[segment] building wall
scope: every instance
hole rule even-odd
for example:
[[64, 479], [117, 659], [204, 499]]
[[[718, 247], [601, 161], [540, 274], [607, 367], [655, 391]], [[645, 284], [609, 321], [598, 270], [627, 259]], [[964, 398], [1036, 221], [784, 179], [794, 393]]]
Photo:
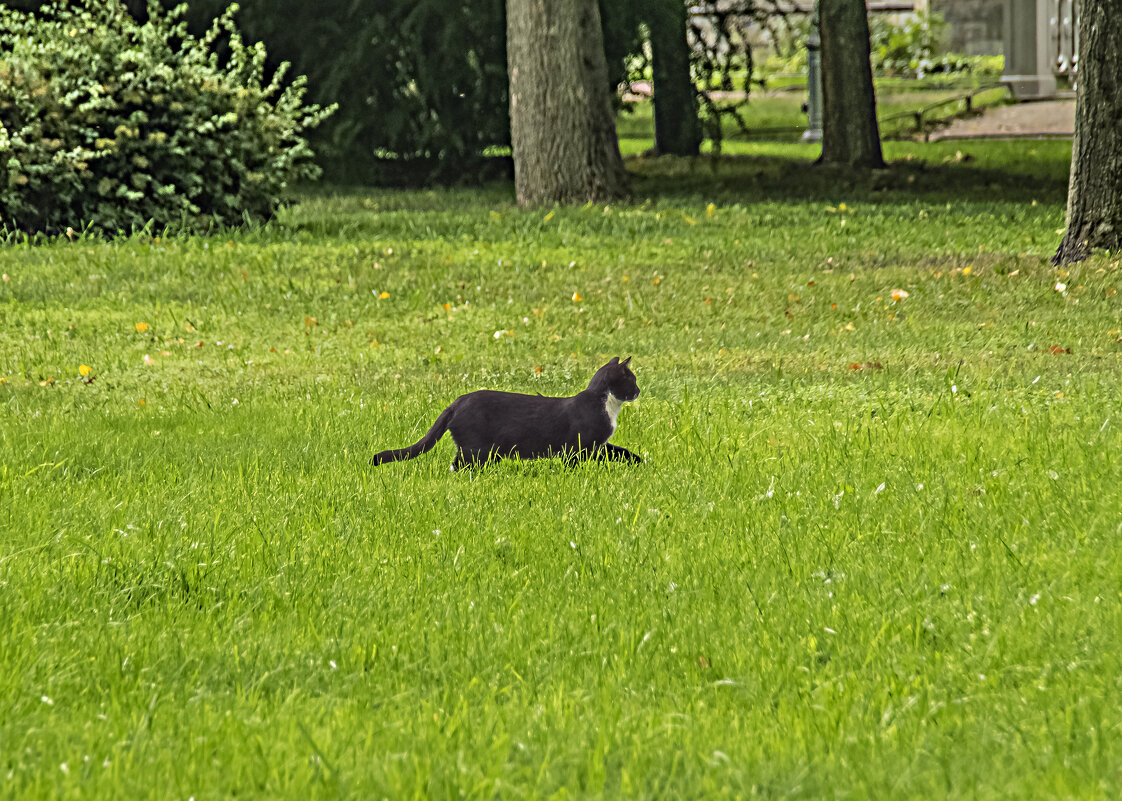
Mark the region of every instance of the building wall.
[[949, 49], [954, 52], [976, 55], [980, 54], [995, 55], [1003, 53], [1003, 0], [929, 0], [928, 5], [931, 12], [941, 14], [950, 25]]

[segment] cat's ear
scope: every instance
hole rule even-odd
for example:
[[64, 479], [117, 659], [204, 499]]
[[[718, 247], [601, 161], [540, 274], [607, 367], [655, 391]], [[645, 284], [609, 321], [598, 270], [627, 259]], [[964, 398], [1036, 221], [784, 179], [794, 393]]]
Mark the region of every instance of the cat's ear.
[[632, 357], [630, 356], [623, 360], [620, 364], [621, 366], [625, 366], [630, 362]]
[[617, 356], [618, 357], [613, 357], [608, 364], [610, 366], [618, 365], [619, 363], [619, 357]]

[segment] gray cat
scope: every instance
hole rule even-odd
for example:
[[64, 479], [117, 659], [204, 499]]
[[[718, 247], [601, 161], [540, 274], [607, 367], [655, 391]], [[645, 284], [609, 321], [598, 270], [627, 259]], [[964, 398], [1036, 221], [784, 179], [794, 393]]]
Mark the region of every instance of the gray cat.
[[452, 466], [453, 472], [464, 466], [512, 456], [528, 459], [562, 455], [571, 458], [603, 458], [640, 463], [642, 459], [627, 449], [609, 444], [622, 403], [635, 400], [640, 393], [635, 376], [628, 366], [631, 356], [622, 361], [616, 357], [596, 372], [586, 389], [571, 397], [549, 397], [488, 390], [482, 390], [460, 396], [442, 412], [423, 438], [411, 446], [377, 453], [370, 461], [374, 465], [415, 458], [431, 449], [446, 432], [450, 432], [458, 450]]

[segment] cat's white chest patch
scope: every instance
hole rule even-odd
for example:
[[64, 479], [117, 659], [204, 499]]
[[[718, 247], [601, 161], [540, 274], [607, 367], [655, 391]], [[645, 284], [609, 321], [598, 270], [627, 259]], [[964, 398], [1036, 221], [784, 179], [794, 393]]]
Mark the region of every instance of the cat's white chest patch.
[[622, 406], [623, 401], [609, 392], [607, 396], [605, 408], [608, 416], [612, 432], [613, 434], [616, 428], [618, 415]]

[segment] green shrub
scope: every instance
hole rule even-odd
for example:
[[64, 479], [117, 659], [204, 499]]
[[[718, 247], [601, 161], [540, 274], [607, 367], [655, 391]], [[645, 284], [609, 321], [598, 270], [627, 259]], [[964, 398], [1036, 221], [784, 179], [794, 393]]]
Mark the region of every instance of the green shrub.
[[[181, 6], [166, 15], [152, 2], [147, 23], [136, 23], [121, 3], [82, 0], [48, 5], [33, 15], [0, 6], [0, 213], [0, 228], [50, 233], [87, 228], [110, 234], [133, 231], [151, 225], [189, 231], [270, 217], [291, 181], [314, 179], [318, 173], [303, 135], [333, 110], [303, 105], [304, 79], [282, 85], [286, 64], [265, 83], [265, 47], [244, 44], [232, 19], [238, 7], [232, 4], [200, 39], [188, 35]], [[221, 60], [214, 50], [219, 40], [224, 46]]]

